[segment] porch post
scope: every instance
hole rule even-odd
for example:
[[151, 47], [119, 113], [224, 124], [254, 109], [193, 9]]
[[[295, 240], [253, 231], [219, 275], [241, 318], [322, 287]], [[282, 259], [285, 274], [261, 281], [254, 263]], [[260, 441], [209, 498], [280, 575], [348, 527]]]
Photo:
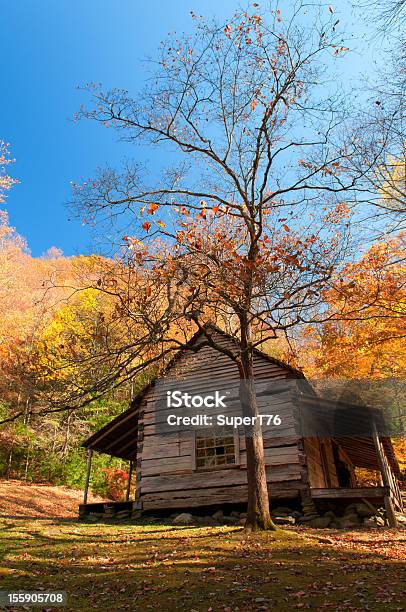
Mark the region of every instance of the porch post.
[[373, 439], [377, 455], [378, 463], [382, 477], [383, 485], [389, 488], [389, 495], [384, 495], [384, 501], [385, 509], [388, 520], [389, 526], [397, 528], [398, 524], [391, 497], [391, 491], [392, 491], [390, 478], [386, 468], [385, 462], [384, 451], [380, 441], [375, 422], [374, 420], [372, 425], [373, 431]]
[[131, 486], [131, 482], [133, 467], [133, 461], [131, 460], [129, 464], [129, 470], [127, 484], [126, 497], [126, 501], [129, 501], [130, 491]]
[[88, 491], [89, 487], [90, 477], [91, 464], [93, 452], [90, 448], [87, 452], [87, 459], [86, 478], [84, 492], [83, 504], [87, 504]]

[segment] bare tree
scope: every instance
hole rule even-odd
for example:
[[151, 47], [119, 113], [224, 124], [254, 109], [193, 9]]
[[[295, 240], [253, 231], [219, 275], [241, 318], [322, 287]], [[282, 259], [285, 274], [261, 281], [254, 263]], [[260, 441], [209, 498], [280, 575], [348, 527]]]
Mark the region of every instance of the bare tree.
[[363, 175], [362, 184], [364, 188], [364, 197], [359, 199], [368, 204], [369, 214], [379, 221], [378, 227], [385, 232], [405, 229], [406, 215], [406, 62], [406, 49], [404, 41], [397, 48], [394, 42], [395, 51], [391, 50], [389, 61], [378, 77], [378, 81], [370, 87], [369, 98], [363, 111], [354, 122], [355, 126], [353, 135], [354, 151], [349, 161], [353, 168], [354, 173], [358, 176]]
[[[357, 150], [351, 160], [356, 174], [364, 172], [365, 201], [368, 205], [368, 223], [373, 216], [383, 232], [403, 230], [405, 226], [406, 216], [406, 132], [405, 128], [406, 72], [406, 41], [403, 27], [406, 16], [406, 2], [402, 0], [387, 0], [383, 2], [365, 3], [362, 7], [364, 17], [372, 24], [371, 34], [376, 41], [377, 35], [386, 53], [382, 52], [382, 58], [373, 81], [365, 86], [363, 94], [370, 94], [362, 112], [356, 118], [353, 140], [357, 143]], [[373, 204], [372, 210], [368, 204]]]
[[386, 0], [382, 2], [382, 0], [376, 0], [376, 1], [363, 4], [365, 9], [371, 10], [372, 9], [377, 16], [379, 21], [381, 30], [386, 31], [391, 31], [396, 26], [400, 26], [402, 27], [406, 19], [406, 0]]
[[[114, 222], [118, 237], [125, 231], [120, 248], [124, 262], [99, 277], [96, 287], [117, 299], [117, 314], [132, 324], [131, 339], [110, 353], [100, 353], [95, 359], [98, 364], [108, 357], [113, 367], [93, 386], [77, 388], [72, 402], [83, 403], [162, 361], [177, 349], [191, 349], [187, 341], [194, 329], [202, 330], [204, 344], [228, 355], [237, 365], [240, 377], [240, 397], [244, 414], [254, 418], [258, 413], [253, 380], [253, 351], [262, 342], [288, 333], [304, 323], [323, 319], [323, 291], [334, 284], [334, 275], [345, 258], [348, 241], [349, 205], [356, 200], [364, 168], [354, 173], [349, 160], [356, 151], [355, 142], [343, 143], [339, 133], [345, 117], [343, 99], [326, 82], [347, 49], [336, 33], [336, 21], [326, 7], [307, 28], [309, 6], [295, 5], [292, 15], [282, 15], [278, 8], [265, 15], [240, 10], [227, 22], [221, 25], [193, 15], [195, 34], [165, 41], [146, 89], [136, 99], [123, 90], [105, 91], [90, 85], [95, 109], [82, 109], [80, 115], [113, 127], [123, 141], [159, 147], [174, 163], [158, 177], [149, 177], [145, 166], [127, 163], [121, 173], [107, 167], [94, 179], [74, 187], [75, 205], [90, 222]], [[247, 430], [248, 527], [265, 529], [274, 527], [270, 517], [261, 429], [257, 423]], [[234, 349], [218, 344], [208, 323], [225, 321], [236, 341]]]

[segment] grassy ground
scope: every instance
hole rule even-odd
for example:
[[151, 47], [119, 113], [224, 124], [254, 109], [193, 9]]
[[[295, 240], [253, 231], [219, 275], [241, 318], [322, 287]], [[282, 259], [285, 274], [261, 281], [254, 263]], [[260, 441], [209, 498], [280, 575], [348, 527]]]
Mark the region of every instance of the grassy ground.
[[169, 523], [107, 524], [83, 524], [70, 519], [19, 519], [2, 517], [0, 521], [0, 589], [60, 589], [69, 592], [69, 610], [93, 610], [237, 611], [310, 609], [317, 610], [372, 610], [380, 611], [405, 610], [406, 590], [405, 544], [406, 531], [397, 532], [386, 530], [340, 532], [291, 529], [274, 533], [248, 534], [236, 527], [173, 527]]

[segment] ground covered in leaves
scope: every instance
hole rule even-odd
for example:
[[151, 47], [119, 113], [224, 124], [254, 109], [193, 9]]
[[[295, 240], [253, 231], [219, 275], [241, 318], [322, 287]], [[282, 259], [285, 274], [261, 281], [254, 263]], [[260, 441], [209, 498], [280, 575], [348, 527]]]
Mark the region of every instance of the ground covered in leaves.
[[[83, 491], [77, 490], [62, 486], [54, 486], [45, 484], [29, 483], [18, 480], [10, 480], [0, 479], [0, 516], [17, 517], [39, 517], [43, 516], [66, 517], [77, 517], [78, 505], [83, 499]], [[102, 501], [102, 499], [89, 493], [88, 503]]]
[[2, 517], [0, 521], [0, 589], [62, 589], [69, 593], [68, 610], [143, 610], [232, 612], [238, 611], [310, 609], [317, 610], [403, 610], [406, 599], [406, 531], [381, 530], [335, 531], [292, 528], [274, 533], [260, 533], [248, 534], [238, 527], [174, 527], [168, 522], [147, 522], [112, 524], [81, 523], [71, 519], [14, 519]]

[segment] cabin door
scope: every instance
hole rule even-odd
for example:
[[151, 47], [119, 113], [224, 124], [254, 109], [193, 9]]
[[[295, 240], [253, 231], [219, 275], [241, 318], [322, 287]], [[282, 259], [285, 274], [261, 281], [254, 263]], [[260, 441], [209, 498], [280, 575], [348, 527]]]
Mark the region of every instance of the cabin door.
[[336, 471], [337, 475], [338, 485], [340, 487], [347, 488], [351, 488], [351, 473], [346, 464], [340, 457], [339, 447], [335, 442], [333, 445], [333, 452]]

